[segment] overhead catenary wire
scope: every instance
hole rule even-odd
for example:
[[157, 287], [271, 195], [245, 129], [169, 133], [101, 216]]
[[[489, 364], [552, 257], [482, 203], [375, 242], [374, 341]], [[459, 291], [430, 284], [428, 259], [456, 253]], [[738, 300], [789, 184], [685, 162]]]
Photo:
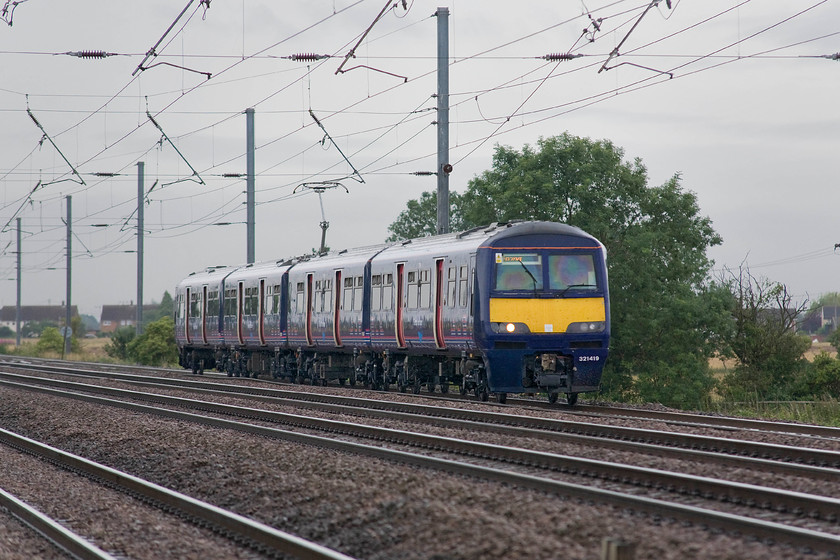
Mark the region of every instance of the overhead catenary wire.
[[[341, 114], [341, 113], [345, 114], [349, 113], [341, 110], [339, 110], [335, 112], [337, 113], [335, 114]], [[539, 110], [545, 111], [549, 111], [552, 109], [550, 108], [544, 108], [540, 107]], [[706, 56], [706, 58], [712, 58], [713, 54], [712, 56]], [[363, 167], [362, 165], [361, 169], [365, 169], [364, 165]], [[386, 169], [389, 167], [383, 167], [385, 168], [380, 168], [382, 169]], [[626, 55], [624, 54], [626, 53], [622, 53], [622, 56]], [[523, 112], [518, 113], [521, 114], [523, 114]], [[347, 152], [349, 153], [353, 154], [351, 152]], [[536, 114], [540, 114], [538, 113], [533, 113]], [[349, 133], [347, 134], [351, 134], [353, 133]], [[335, 138], [339, 138], [338, 136]], [[376, 171], [372, 171], [370, 172], [374, 172]], [[466, 144], [461, 144], [464, 145]]]

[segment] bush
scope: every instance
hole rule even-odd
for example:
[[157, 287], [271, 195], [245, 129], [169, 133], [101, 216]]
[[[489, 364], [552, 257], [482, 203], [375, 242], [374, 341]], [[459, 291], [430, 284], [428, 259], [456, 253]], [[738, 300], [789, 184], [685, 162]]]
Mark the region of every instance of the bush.
[[134, 339], [136, 334], [135, 327], [119, 327], [113, 334], [110, 342], [105, 345], [104, 349], [107, 354], [112, 357], [119, 360], [129, 360], [128, 346]]
[[164, 317], [147, 325], [145, 332], [128, 343], [127, 350], [129, 358], [141, 364], [155, 366], [177, 363], [178, 359], [178, 353], [174, 336], [174, 320], [170, 317]]
[[36, 345], [36, 352], [40, 355], [49, 352], [61, 354], [64, 349], [64, 339], [59, 331], [56, 327], [47, 327], [43, 329]]
[[814, 359], [808, 371], [802, 377], [798, 385], [798, 392], [800, 396], [819, 398], [826, 397], [837, 398], [840, 394], [840, 360], [833, 358], [826, 352], [820, 352]]

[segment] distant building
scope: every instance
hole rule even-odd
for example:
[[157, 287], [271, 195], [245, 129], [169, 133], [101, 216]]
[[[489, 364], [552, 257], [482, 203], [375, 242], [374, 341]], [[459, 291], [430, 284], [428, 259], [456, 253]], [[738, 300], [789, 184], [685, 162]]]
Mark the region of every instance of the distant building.
[[[21, 325], [36, 322], [47, 322], [55, 324], [56, 326], [63, 325], [66, 317], [66, 306], [53, 305], [27, 306], [20, 306], [20, 319]], [[9, 327], [14, 331], [16, 328], [16, 306], [3, 306], [0, 310], [0, 325]], [[71, 306], [71, 317], [79, 316], [77, 306]]]
[[833, 331], [837, 329], [840, 324], [840, 306], [824, 306], [820, 309], [821, 317], [821, 327], [829, 326], [829, 331]]
[[[100, 332], [105, 333], [112, 333], [121, 327], [136, 325], [137, 306], [133, 304], [128, 305], [103, 305], [100, 320]], [[158, 309], [156, 305], [142, 307], [145, 317], [153, 311]]]

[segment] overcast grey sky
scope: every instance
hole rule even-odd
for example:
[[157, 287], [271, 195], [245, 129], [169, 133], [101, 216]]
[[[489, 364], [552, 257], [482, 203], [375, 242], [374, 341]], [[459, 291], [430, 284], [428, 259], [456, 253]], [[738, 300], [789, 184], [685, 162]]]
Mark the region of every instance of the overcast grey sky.
[[[650, 8], [645, 0], [496, 1], [400, 2], [370, 28], [385, 1], [312, 0], [306, 1], [214, 0], [209, 8], [195, 0], [140, 71], [137, 67], [190, 1], [107, 2], [100, 0], [0, 0], [8, 24], [0, 20], [0, 227], [0, 305], [15, 305], [15, 216], [23, 219], [23, 304], [59, 304], [65, 299], [65, 196], [73, 195], [73, 303], [98, 318], [102, 304], [128, 303], [136, 298], [135, 217], [138, 161], [145, 162], [147, 192], [145, 276], [145, 300], [157, 299], [187, 274], [210, 265], [243, 263], [246, 259], [244, 179], [224, 175], [245, 173], [245, 108], [256, 108], [257, 261], [306, 253], [320, 242], [318, 196], [295, 189], [303, 182], [335, 180], [352, 174], [338, 146], [365, 180], [342, 179], [349, 192], [330, 190], [323, 195], [329, 245], [336, 249], [380, 242], [407, 201], [437, 187], [435, 178], [412, 173], [435, 170], [436, 7], [450, 9], [451, 190], [463, 191], [471, 178], [490, 167], [495, 144], [519, 147], [562, 132], [611, 141], [646, 164], [652, 186], [678, 173], [725, 241], [710, 253], [718, 268], [748, 263], [753, 273], [787, 284], [799, 300], [838, 290], [840, 228], [837, 219], [837, 146], [840, 129], [840, 62], [823, 56], [840, 52], [840, 0], [766, 1], [673, 0]], [[61, 53], [102, 50], [114, 55], [95, 60]], [[584, 56], [557, 63], [539, 57], [566, 51]], [[369, 27], [370, 32], [338, 75], [343, 59]], [[337, 145], [331, 145], [309, 114], [311, 108]], [[313, 61], [291, 60], [302, 52], [331, 56]], [[146, 116], [147, 109], [178, 149], [173, 148]], [[27, 112], [27, 107], [61, 152], [53, 148]], [[619, 53], [599, 72], [619, 43]]]

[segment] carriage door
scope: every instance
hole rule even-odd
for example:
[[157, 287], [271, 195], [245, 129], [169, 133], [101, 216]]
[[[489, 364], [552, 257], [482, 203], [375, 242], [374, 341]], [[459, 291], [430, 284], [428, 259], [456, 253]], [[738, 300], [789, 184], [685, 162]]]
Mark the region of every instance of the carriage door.
[[187, 287], [186, 290], [185, 315], [185, 336], [187, 344], [191, 344], [192, 342], [190, 334], [190, 322], [191, 300], [192, 292], [191, 288]]
[[266, 345], [264, 324], [265, 320], [265, 279], [260, 279], [259, 287], [258, 318], [258, 331], [259, 341], [261, 345]]
[[207, 298], [208, 290], [207, 286], [204, 286], [202, 294], [201, 311], [201, 334], [203, 342], [206, 346], [207, 342], [207, 331], [206, 327], [207, 313]]
[[244, 345], [243, 319], [244, 303], [244, 282], [238, 282], [237, 305], [237, 332], [238, 340], [240, 345]]
[[398, 347], [402, 348], [406, 347], [403, 325], [404, 291], [404, 267], [405, 263], [399, 263], [397, 266], [397, 271], [396, 286], [397, 284], [395, 307], [395, 328], [396, 340]]
[[307, 344], [310, 346], [314, 345], [312, 333], [313, 294], [313, 273], [308, 273], [306, 281], [306, 304], [305, 327], [305, 332]]
[[342, 274], [340, 270], [336, 270], [334, 287], [335, 291], [333, 318], [333, 334], [335, 346], [340, 347], [342, 346], [340, 330], [340, 313], [343, 289], [342, 282]]
[[435, 298], [434, 302], [435, 308], [434, 333], [436, 348], [443, 350], [446, 346], [444, 338], [443, 323], [442, 317], [445, 281], [443, 276], [444, 266], [444, 259], [436, 259], [435, 270], [436, 268], [435, 281]]

